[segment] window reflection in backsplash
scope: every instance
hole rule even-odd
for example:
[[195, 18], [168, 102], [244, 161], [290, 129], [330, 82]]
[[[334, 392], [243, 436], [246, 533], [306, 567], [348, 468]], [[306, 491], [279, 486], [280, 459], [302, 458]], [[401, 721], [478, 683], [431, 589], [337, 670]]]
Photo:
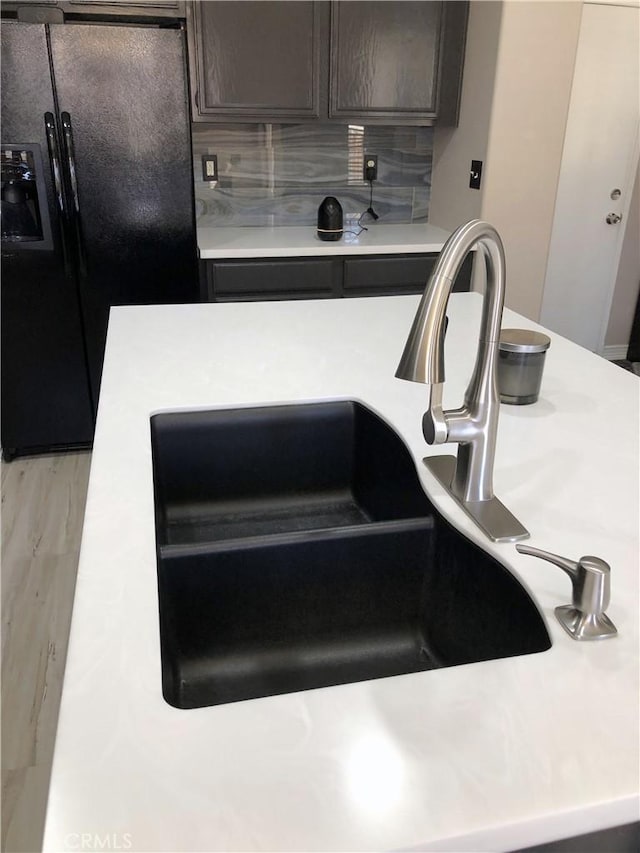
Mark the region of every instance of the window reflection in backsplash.
[[[366, 153], [378, 155], [378, 179], [374, 184], [374, 207], [383, 223], [405, 223], [427, 221], [431, 181], [433, 129], [426, 127], [335, 125], [220, 124], [193, 126], [193, 150], [197, 223], [202, 226], [259, 225], [316, 225], [318, 205], [326, 195], [335, 195], [339, 200], [347, 218], [356, 218], [369, 206], [369, 185], [362, 179], [362, 164]], [[203, 181], [201, 158], [204, 153], [217, 154], [218, 180], [215, 184]]]

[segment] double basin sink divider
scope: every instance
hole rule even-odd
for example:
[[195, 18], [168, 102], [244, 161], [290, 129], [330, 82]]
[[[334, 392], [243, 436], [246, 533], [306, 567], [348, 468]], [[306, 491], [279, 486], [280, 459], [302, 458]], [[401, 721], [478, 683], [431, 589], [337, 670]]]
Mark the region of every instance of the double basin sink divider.
[[163, 413], [151, 417], [163, 695], [170, 705], [192, 708], [544, 651], [551, 645], [541, 614], [525, 589], [505, 567], [457, 532], [434, 508], [420, 484], [411, 454], [400, 437], [380, 418], [358, 402], [339, 401], [224, 410]]

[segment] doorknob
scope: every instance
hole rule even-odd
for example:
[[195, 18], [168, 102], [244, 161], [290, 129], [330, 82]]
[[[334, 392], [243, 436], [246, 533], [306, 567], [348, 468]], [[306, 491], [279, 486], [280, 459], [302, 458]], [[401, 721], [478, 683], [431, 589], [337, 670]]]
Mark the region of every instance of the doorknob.
[[620, 222], [622, 218], [622, 216], [615, 213], [609, 213], [606, 217], [607, 224], [616, 224]]

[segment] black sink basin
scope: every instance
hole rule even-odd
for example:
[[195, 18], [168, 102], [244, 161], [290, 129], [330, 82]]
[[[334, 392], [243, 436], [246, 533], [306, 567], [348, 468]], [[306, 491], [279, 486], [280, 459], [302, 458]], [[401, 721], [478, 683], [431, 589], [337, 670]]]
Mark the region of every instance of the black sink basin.
[[434, 509], [420, 485], [411, 456], [398, 434], [365, 407], [349, 401], [229, 410], [159, 414], [151, 418], [156, 519], [163, 695], [172, 706], [190, 708], [547, 650], [551, 644], [544, 622], [527, 592], [507, 569], [456, 532]]

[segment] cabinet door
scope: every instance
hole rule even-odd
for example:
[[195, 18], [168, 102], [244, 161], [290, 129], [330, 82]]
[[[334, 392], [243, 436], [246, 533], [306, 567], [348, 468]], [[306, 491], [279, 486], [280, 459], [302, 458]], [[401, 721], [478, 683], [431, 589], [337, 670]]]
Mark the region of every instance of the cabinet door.
[[345, 259], [344, 276], [344, 296], [355, 296], [394, 295], [422, 293], [438, 255], [395, 256], [349, 258]]
[[326, 40], [327, 4], [312, 2], [276, 2], [272, 0], [245, 0], [241, 2], [218, 0], [218, 2], [194, 2], [189, 8], [193, 109], [193, 120], [208, 120], [239, 118], [261, 121], [316, 118], [320, 115], [321, 83], [320, 57], [322, 40]]
[[207, 301], [254, 301], [329, 298], [339, 295], [339, 281], [342, 261], [330, 258], [305, 258], [269, 260], [209, 262], [207, 271], [208, 285]]
[[414, 2], [407, 0], [344, 2], [337, 1], [331, 4], [330, 91], [330, 117], [411, 124], [457, 124], [468, 11], [468, 3], [461, 0]]
[[437, 84], [443, 11], [443, 2], [369, 1], [364, 2], [336, 2], [332, 3], [331, 34], [331, 58], [330, 107], [332, 116], [367, 116], [381, 118], [437, 117]]
[[[419, 294], [423, 292], [439, 255], [434, 253], [421, 255], [383, 256], [344, 258], [344, 297], [350, 297], [413, 294]], [[470, 254], [463, 264], [452, 289], [455, 292], [470, 290], [472, 258]]]

